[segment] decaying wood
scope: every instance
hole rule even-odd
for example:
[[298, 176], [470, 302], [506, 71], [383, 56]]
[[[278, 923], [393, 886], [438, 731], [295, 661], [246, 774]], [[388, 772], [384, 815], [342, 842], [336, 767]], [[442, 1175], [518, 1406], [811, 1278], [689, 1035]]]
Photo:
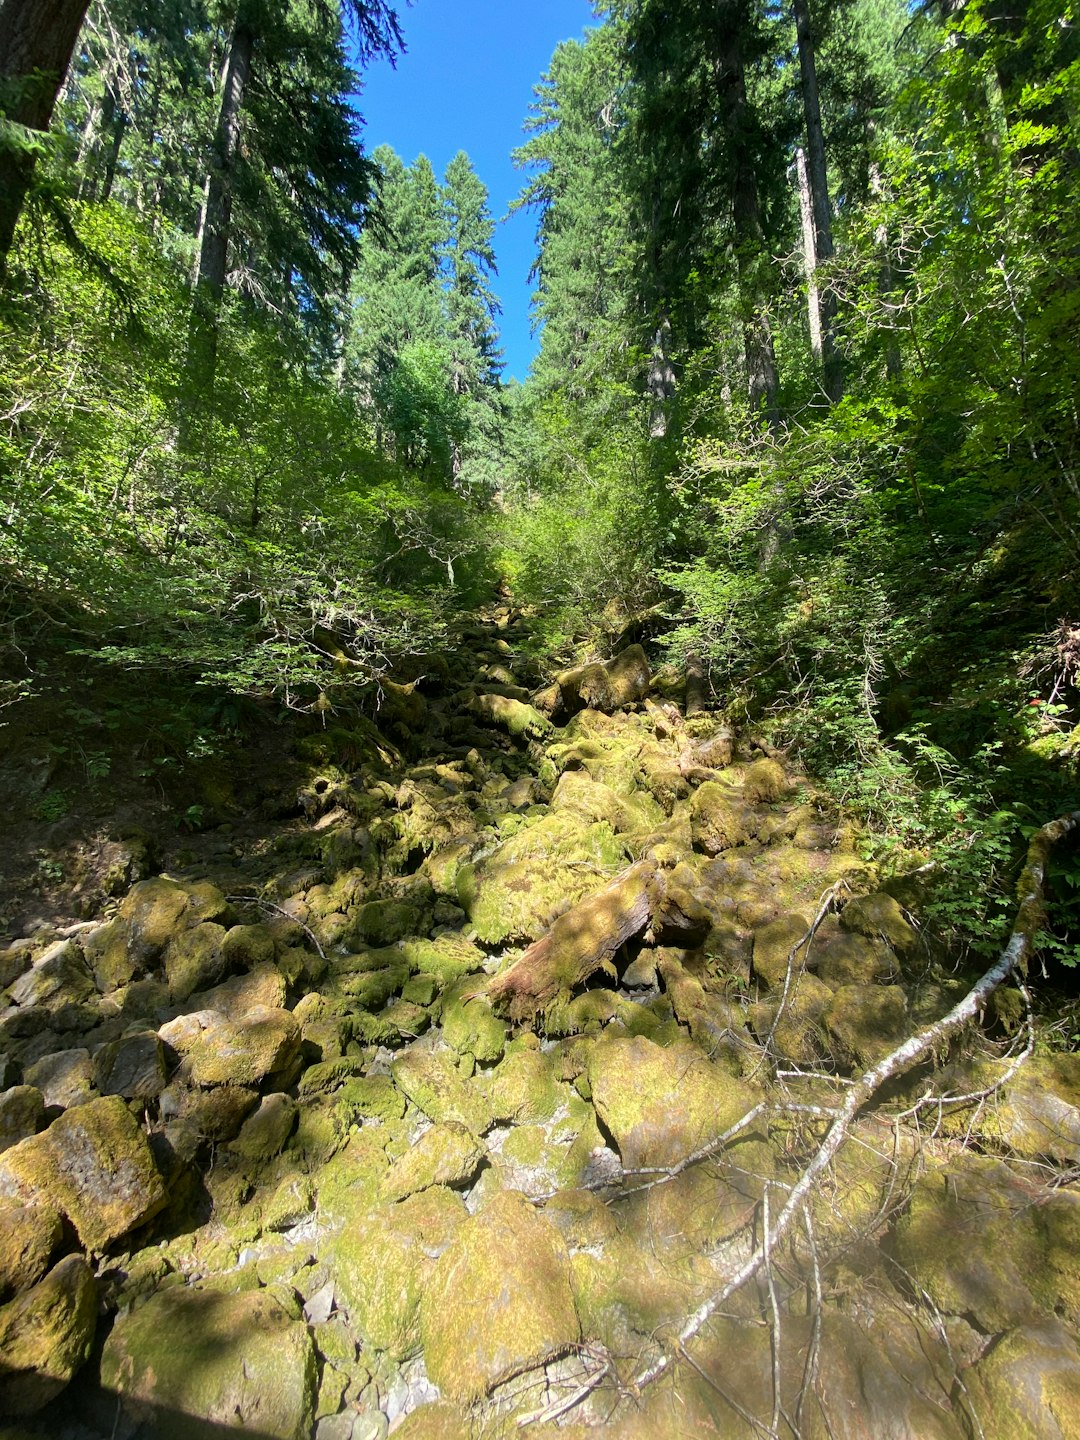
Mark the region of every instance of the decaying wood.
[[1032, 837], [1018, 888], [1018, 910], [1012, 933], [998, 960], [943, 1018], [923, 1028], [858, 1078], [849, 1088], [825, 1139], [788, 1195], [787, 1200], [752, 1253], [720, 1290], [705, 1301], [684, 1323], [672, 1348], [634, 1377], [637, 1389], [650, 1384], [669, 1368], [713, 1315], [736, 1293], [760, 1273], [773, 1252], [805, 1209], [809, 1194], [848, 1137], [857, 1115], [887, 1082], [909, 1071], [917, 1062], [978, 1017], [997, 988], [1017, 970], [1025, 966], [1043, 918], [1045, 868], [1054, 845], [1080, 825], [1080, 810], [1047, 824]]
[[644, 931], [664, 895], [663, 874], [653, 860], [637, 862], [600, 891], [586, 898], [559, 918], [546, 935], [534, 943], [514, 965], [488, 983], [485, 994], [494, 1006], [506, 1009], [514, 1020], [530, 1018], [586, 981], [594, 972], [608, 964], [621, 946]]

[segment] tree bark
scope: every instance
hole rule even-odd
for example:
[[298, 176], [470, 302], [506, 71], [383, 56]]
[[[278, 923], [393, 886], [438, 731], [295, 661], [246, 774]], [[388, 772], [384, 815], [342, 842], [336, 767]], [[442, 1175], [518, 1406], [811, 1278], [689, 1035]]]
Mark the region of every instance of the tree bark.
[[[815, 246], [815, 264], [829, 261], [835, 253], [832, 232], [826, 157], [817, 80], [815, 47], [807, 0], [793, 0], [799, 56], [801, 83], [807, 138], [806, 154], [813, 214]], [[836, 299], [831, 289], [827, 288], [820, 297], [820, 319], [822, 335], [822, 365], [824, 388], [829, 399], [834, 403], [842, 398], [844, 387], [842, 359], [835, 341]]]
[[245, 93], [250, 74], [255, 37], [242, 12], [236, 18], [222, 70], [220, 110], [198, 234], [199, 253], [196, 270], [188, 357], [190, 378], [198, 386], [212, 386], [217, 362], [218, 323], [225, 283], [235, 177], [240, 150], [240, 120]]
[[669, 357], [671, 338], [671, 321], [665, 316], [660, 322], [655, 333], [651, 360], [648, 375], [648, 390], [650, 401], [650, 439], [662, 439], [666, 437], [669, 424], [669, 414], [676, 387], [675, 373]]
[[[32, 131], [48, 131], [57, 98], [65, 78], [88, 5], [88, 0], [0, 0], [0, 106], [5, 119]], [[32, 152], [8, 139], [0, 145], [0, 275], [4, 266], [21, 210], [32, 181], [35, 161]]]
[[732, 215], [739, 288], [743, 312], [743, 337], [750, 408], [765, 415], [771, 425], [778, 423], [777, 395], [778, 377], [771, 327], [762, 300], [761, 267], [767, 261], [754, 150], [750, 142], [753, 120], [747, 95], [740, 37], [741, 7], [739, 15], [718, 17], [716, 32], [717, 89], [733, 160], [731, 191]]
[[807, 308], [812, 354], [819, 367], [823, 364], [823, 344], [820, 294], [817, 282], [817, 252], [809, 178], [804, 151], [800, 147], [796, 152], [796, 163], [803, 245], [804, 267], [807, 290]]

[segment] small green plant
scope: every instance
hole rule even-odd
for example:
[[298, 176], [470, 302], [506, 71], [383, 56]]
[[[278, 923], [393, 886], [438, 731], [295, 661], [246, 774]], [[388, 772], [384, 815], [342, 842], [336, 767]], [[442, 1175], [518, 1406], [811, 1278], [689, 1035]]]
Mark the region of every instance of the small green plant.
[[60, 789], [49, 789], [42, 797], [36, 806], [35, 813], [37, 818], [46, 822], [54, 822], [66, 816], [70, 809], [70, 799], [66, 792]]

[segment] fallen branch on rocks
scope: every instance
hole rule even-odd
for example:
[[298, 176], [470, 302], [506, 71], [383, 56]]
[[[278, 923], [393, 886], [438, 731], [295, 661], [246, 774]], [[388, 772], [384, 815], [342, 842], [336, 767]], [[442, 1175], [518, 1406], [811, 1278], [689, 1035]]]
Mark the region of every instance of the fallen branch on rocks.
[[772, 1223], [765, 1226], [765, 1232], [752, 1254], [720, 1290], [705, 1301], [684, 1323], [671, 1349], [635, 1376], [634, 1385], [640, 1391], [666, 1372], [714, 1314], [738, 1291], [757, 1276], [768, 1263], [770, 1256], [805, 1209], [807, 1198], [848, 1137], [855, 1118], [886, 1082], [906, 1073], [913, 1065], [977, 1017], [1000, 985], [1027, 962], [1035, 936], [1042, 924], [1045, 871], [1053, 846], [1080, 825], [1080, 810], [1046, 824], [1032, 837], [1018, 887], [1019, 908], [1009, 940], [997, 961], [944, 1017], [919, 1031], [860, 1076], [850, 1087], [825, 1138]]

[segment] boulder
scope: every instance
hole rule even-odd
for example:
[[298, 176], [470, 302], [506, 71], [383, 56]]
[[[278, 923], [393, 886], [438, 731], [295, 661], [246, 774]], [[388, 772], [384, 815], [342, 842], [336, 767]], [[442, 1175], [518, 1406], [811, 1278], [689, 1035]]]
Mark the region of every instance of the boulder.
[[492, 1127], [493, 1117], [488, 1103], [476, 1086], [463, 1079], [444, 1056], [418, 1049], [409, 1049], [392, 1064], [393, 1081], [403, 1094], [436, 1124], [451, 1122], [461, 1124], [474, 1135], [480, 1136]]
[[380, 1205], [368, 1210], [359, 1209], [350, 1216], [343, 1230], [326, 1246], [335, 1279], [337, 1300], [347, 1308], [353, 1328], [366, 1343], [398, 1360], [414, 1352], [420, 1344], [419, 1314], [422, 1295], [430, 1282], [436, 1259], [468, 1217], [463, 1200], [451, 1191], [440, 1186], [409, 1197], [397, 1205]]
[[482, 1210], [463, 1224], [436, 1265], [421, 1304], [421, 1328], [427, 1374], [446, 1396], [466, 1403], [480, 1398], [505, 1379], [570, 1347], [580, 1339], [580, 1325], [571, 1288], [570, 1260], [562, 1234], [519, 1193], [510, 1190], [496, 1194]]
[[590, 1048], [587, 1061], [587, 1073], [597, 1114], [617, 1143], [625, 1169], [672, 1166], [725, 1132], [760, 1100], [756, 1089], [708, 1061], [697, 1047], [686, 1042], [665, 1048], [641, 1036], [604, 1038]]
[[194, 1084], [203, 1088], [220, 1085], [256, 1086], [271, 1076], [286, 1075], [300, 1052], [300, 1027], [290, 1012], [279, 1008], [256, 1005], [240, 1018], [231, 1020], [214, 1011], [201, 1011], [161, 1028], [159, 1035], [182, 1055], [182, 1074]]
[[905, 955], [918, 944], [918, 934], [906, 918], [900, 905], [894, 897], [884, 892], [876, 892], [869, 895], [858, 897], [846, 903], [840, 915], [840, 925], [845, 930], [869, 937], [883, 940], [895, 950]]
[[253, 1162], [263, 1162], [273, 1158], [283, 1149], [295, 1122], [297, 1110], [296, 1102], [281, 1092], [266, 1096], [244, 1122], [237, 1137], [230, 1146], [236, 1153]]
[[987, 1436], [1008, 1436], [1010, 1440], [1069, 1440], [1080, 1433], [1080, 1358], [1075, 1339], [1061, 1323], [1050, 1318], [1007, 1332], [965, 1376], [965, 1387], [969, 1401]]
[[402, 1200], [411, 1195], [438, 1186], [452, 1187], [465, 1184], [473, 1177], [486, 1156], [486, 1149], [464, 1125], [453, 1122], [432, 1127], [392, 1166], [382, 1182], [382, 1195], [389, 1200]]
[[176, 934], [167, 944], [164, 957], [165, 976], [170, 995], [174, 1001], [184, 1001], [195, 992], [215, 984], [225, 976], [228, 963], [222, 947], [226, 932], [222, 925], [206, 922]]
[[293, 1319], [265, 1289], [234, 1295], [175, 1286], [153, 1295], [144, 1305], [120, 1317], [106, 1342], [101, 1363], [101, 1388], [117, 1395], [131, 1418], [150, 1424], [159, 1440], [213, 1440], [230, 1428], [266, 1440], [309, 1440], [313, 1424], [316, 1387], [316, 1354], [306, 1325]]
[[97, 1312], [96, 1287], [90, 1267], [81, 1256], [67, 1256], [41, 1281], [0, 1310], [0, 1414], [19, 1416], [33, 1415], [55, 1398], [89, 1357], [95, 1333]]
[[[760, 927], [755, 933], [753, 945], [753, 968], [756, 975], [770, 988], [783, 988], [787, 974], [789, 957], [794, 947], [806, 938], [810, 929], [810, 922], [803, 914], [790, 914]], [[805, 943], [798, 950], [792, 963], [792, 975], [797, 978], [806, 964], [807, 950]]]
[[761, 759], [748, 766], [745, 773], [743, 783], [743, 797], [750, 804], [775, 803], [792, 791], [793, 785], [780, 763], [772, 759]]
[[93, 1067], [94, 1079], [98, 1090], [101, 1094], [143, 1099], [158, 1096], [167, 1084], [167, 1071], [163, 1044], [154, 1030], [141, 1030], [104, 1045], [95, 1053]]
[[8, 1149], [36, 1133], [44, 1118], [44, 1099], [40, 1090], [31, 1085], [19, 1085], [9, 1088], [0, 1095], [0, 1153]]
[[82, 1004], [95, 993], [94, 980], [81, 950], [72, 940], [61, 940], [49, 945], [28, 970], [9, 987], [8, 993], [12, 1002], [21, 1007], [36, 1005], [54, 1010], [65, 1004]]
[[62, 1236], [61, 1222], [58, 1214], [47, 1206], [0, 1198], [0, 1303], [37, 1283], [44, 1275]]
[[21, 1142], [0, 1157], [0, 1195], [47, 1205], [69, 1218], [86, 1250], [100, 1252], [157, 1214], [167, 1202], [166, 1189], [142, 1129], [119, 1097], [101, 1097], [63, 1113], [43, 1132]]
[[690, 801], [691, 824], [694, 848], [709, 855], [715, 855], [745, 843], [749, 836], [747, 807], [737, 792], [720, 782], [706, 781], [695, 790]]
[[839, 1064], [851, 1067], [867, 1067], [881, 1060], [905, 1040], [910, 1030], [907, 995], [901, 986], [846, 985], [836, 991], [825, 1015], [833, 1053]]
[[640, 645], [632, 645], [608, 662], [596, 662], [563, 672], [557, 678], [563, 708], [572, 715], [585, 708], [608, 714], [639, 703], [648, 693], [651, 683], [651, 673], [647, 658]]
[[46, 1054], [25, 1069], [26, 1082], [40, 1090], [46, 1109], [66, 1109], [86, 1102], [94, 1096], [94, 1067], [87, 1049], [70, 1049]]

